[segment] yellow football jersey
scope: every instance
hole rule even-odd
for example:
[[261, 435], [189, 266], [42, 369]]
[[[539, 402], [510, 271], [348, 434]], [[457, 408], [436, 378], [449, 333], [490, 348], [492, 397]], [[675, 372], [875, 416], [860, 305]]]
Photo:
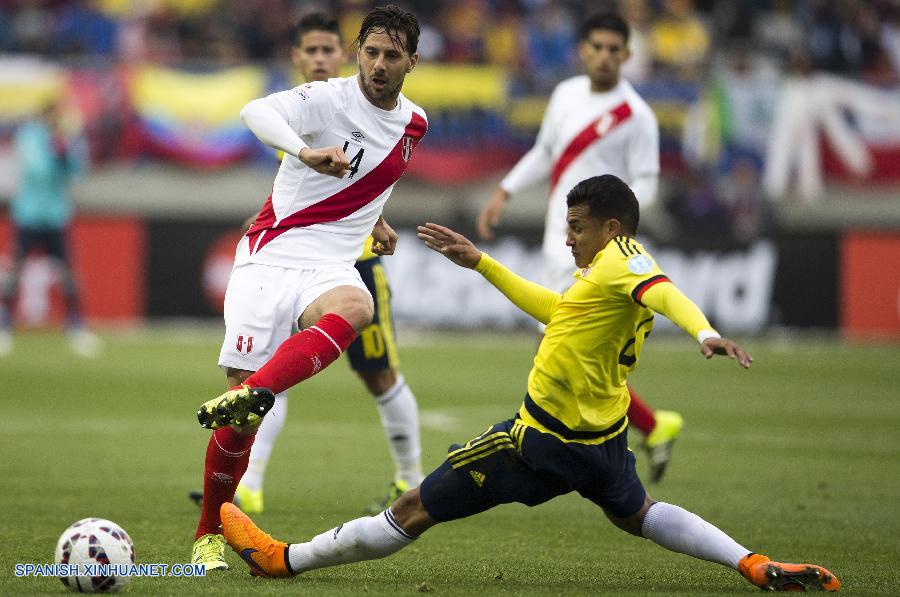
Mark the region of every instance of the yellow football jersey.
[[630, 237], [620, 236], [609, 242], [595, 257], [589, 266], [574, 273], [575, 283], [561, 295], [517, 276], [487, 255], [483, 255], [475, 268], [518, 306], [538, 320], [547, 324], [544, 338], [539, 346], [528, 381], [528, 395], [518, 414], [525, 424], [556, 434], [563, 439], [599, 443], [624, 431], [629, 400], [626, 379], [638, 362], [643, 344], [653, 327], [654, 310], [664, 314], [696, 338], [703, 329], [714, 332], [702, 312], [674, 286], [642, 246]]
[[544, 339], [540, 344], [528, 382], [528, 395], [542, 409], [573, 431], [604, 431], [625, 415], [630, 401], [625, 379], [639, 359], [644, 340], [653, 328], [654, 313], [638, 301], [637, 294], [651, 284], [668, 279], [655, 262], [635, 240], [627, 237], [617, 237], [597, 254], [590, 265], [574, 274], [576, 281], [562, 296], [547, 325]]

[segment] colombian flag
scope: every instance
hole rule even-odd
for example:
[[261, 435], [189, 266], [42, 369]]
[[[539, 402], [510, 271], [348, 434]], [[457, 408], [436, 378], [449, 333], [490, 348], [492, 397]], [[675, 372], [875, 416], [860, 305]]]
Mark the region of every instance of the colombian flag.
[[267, 78], [264, 70], [254, 67], [232, 68], [215, 72], [196, 73], [155, 66], [146, 66], [133, 71], [130, 78], [129, 89], [142, 138], [141, 147], [142, 152], [171, 158], [182, 163], [204, 168], [220, 167], [244, 158], [256, 149], [255, 137], [240, 120], [239, 113], [247, 102], [265, 95]]
[[61, 97], [67, 82], [66, 72], [57, 65], [37, 59], [25, 57], [18, 58], [2, 57], [0, 61], [0, 127], [6, 128], [17, 125], [35, 114], [49, 101]]

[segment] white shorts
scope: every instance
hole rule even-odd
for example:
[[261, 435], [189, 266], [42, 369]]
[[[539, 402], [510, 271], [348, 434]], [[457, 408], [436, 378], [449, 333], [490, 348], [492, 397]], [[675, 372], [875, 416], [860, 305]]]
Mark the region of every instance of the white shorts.
[[218, 362], [219, 366], [251, 371], [256, 371], [271, 358], [278, 346], [292, 334], [292, 328], [309, 305], [324, 293], [339, 286], [354, 286], [370, 294], [353, 264], [328, 265], [299, 269], [249, 263], [235, 266], [230, 276], [224, 302], [225, 335]]

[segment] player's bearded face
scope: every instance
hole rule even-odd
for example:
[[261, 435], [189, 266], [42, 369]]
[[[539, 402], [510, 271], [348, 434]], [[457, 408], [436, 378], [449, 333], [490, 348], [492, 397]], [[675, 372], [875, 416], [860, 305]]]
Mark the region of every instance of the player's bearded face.
[[401, 47], [383, 30], [376, 30], [369, 33], [361, 44], [358, 53], [361, 86], [368, 99], [375, 105], [384, 109], [393, 109], [403, 84], [405, 77], [417, 64], [417, 54], [410, 55]]
[[613, 31], [597, 29], [592, 31], [586, 40], [582, 41], [579, 47], [579, 55], [585, 67], [586, 72], [591, 80], [593, 87], [603, 90], [609, 89], [618, 83], [620, 67], [629, 57], [630, 53], [621, 34]]

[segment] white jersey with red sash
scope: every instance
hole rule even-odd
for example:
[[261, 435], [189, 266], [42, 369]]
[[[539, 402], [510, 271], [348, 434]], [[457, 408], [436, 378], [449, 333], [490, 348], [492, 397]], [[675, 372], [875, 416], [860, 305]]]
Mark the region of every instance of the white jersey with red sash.
[[342, 263], [352, 263], [357, 259], [395, 184], [405, 170], [416, 146], [428, 129], [424, 111], [401, 94], [396, 108], [390, 112], [371, 105], [362, 92], [355, 76], [305, 84], [291, 90], [275, 93], [264, 100], [281, 114], [308, 146], [315, 148], [334, 146], [342, 147], [350, 163], [350, 173], [342, 179], [320, 174], [304, 165], [296, 156], [284, 156], [270, 195], [255, 222], [238, 245], [235, 264], [252, 263], [293, 268]]
[[[549, 267], [568, 268], [569, 279], [575, 268], [569, 248], [565, 246], [566, 227], [566, 194], [578, 183], [588, 178], [604, 174], [614, 174], [631, 185], [639, 178], [657, 177], [659, 172], [659, 135], [657, 121], [651, 109], [627, 81], [622, 80], [608, 92], [592, 92], [589, 76], [583, 75], [568, 79], [557, 85], [549, 101], [535, 145], [519, 162], [501, 182], [501, 187], [514, 194], [540, 181], [550, 179], [551, 190], [542, 251]], [[646, 205], [654, 197], [642, 197], [638, 193], [638, 199]]]

